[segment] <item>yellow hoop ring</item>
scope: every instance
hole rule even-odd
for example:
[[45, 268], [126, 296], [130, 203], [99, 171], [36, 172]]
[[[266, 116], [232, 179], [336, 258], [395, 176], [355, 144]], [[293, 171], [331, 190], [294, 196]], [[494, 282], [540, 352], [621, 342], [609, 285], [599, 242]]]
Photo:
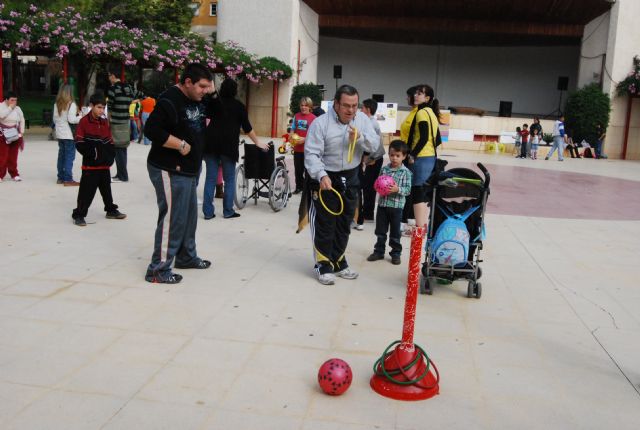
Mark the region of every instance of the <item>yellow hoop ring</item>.
[[332, 215], [337, 216], [341, 215], [344, 211], [344, 203], [342, 197], [338, 191], [333, 188], [330, 188], [330, 191], [333, 191], [338, 197], [340, 204], [340, 208], [339, 212], [335, 212], [329, 209], [326, 205], [322, 197], [322, 191], [326, 191], [321, 189], [320, 189], [318, 193], [320, 203], [326, 211]]

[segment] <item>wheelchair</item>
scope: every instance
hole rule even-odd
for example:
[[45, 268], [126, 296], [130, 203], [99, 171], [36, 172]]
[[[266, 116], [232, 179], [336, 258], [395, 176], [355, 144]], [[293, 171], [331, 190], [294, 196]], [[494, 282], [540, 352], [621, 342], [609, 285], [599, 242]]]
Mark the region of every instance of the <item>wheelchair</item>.
[[[239, 209], [243, 209], [248, 201], [252, 199], [257, 206], [259, 196], [267, 198], [270, 206], [275, 213], [285, 208], [291, 195], [289, 178], [284, 156], [275, 157], [273, 142], [269, 142], [269, 151], [263, 151], [254, 145], [247, 145], [243, 139], [240, 144], [244, 146], [243, 162], [236, 169], [235, 205]], [[249, 180], [253, 180], [251, 186]]]

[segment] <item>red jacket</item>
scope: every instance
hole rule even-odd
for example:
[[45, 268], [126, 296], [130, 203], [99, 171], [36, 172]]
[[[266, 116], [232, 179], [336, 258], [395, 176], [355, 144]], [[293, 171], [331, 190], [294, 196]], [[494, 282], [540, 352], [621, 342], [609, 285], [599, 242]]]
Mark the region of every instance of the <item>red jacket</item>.
[[87, 170], [98, 170], [109, 169], [114, 162], [115, 154], [115, 148], [108, 119], [102, 118], [94, 118], [91, 112], [82, 118], [79, 123], [76, 131], [75, 142], [76, 148], [83, 157], [82, 164], [82, 169]]

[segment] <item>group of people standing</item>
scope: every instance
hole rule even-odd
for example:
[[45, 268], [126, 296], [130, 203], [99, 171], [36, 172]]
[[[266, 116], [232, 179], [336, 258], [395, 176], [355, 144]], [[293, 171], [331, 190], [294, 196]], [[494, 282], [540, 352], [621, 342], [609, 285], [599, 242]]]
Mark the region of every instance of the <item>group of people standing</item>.
[[371, 167], [370, 177], [375, 179], [382, 169], [395, 178], [396, 182], [390, 189], [387, 197], [379, 200], [376, 215], [376, 245], [368, 260], [375, 261], [384, 258], [384, 249], [389, 231], [390, 256], [392, 264], [400, 264], [400, 226], [404, 212], [415, 219], [415, 225], [423, 227], [427, 222], [429, 197], [426, 185], [432, 174], [436, 163], [436, 149], [440, 141], [439, 125], [440, 119], [439, 104], [431, 87], [422, 83], [407, 90], [408, 101], [413, 108], [401, 127], [401, 139], [391, 143], [389, 152], [390, 164], [382, 168], [382, 141], [379, 131], [375, 129], [375, 109], [372, 104], [363, 102], [363, 109], [359, 112], [359, 94], [353, 86], [344, 85], [337, 89], [332, 106], [327, 114], [316, 118], [309, 128], [304, 145], [304, 164], [308, 178], [306, 184], [308, 188], [308, 207], [314, 253], [315, 267], [319, 283], [327, 285], [335, 284], [336, 277], [355, 280], [359, 275], [348, 264], [345, 254], [361, 187], [360, 181], [368, 174], [362, 172], [363, 159], [367, 168]]

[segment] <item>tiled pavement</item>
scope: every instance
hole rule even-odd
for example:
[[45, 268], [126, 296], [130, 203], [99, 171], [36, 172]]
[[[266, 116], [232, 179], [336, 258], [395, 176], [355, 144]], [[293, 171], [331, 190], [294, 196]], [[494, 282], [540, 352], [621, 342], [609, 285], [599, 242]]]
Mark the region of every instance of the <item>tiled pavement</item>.
[[[403, 254], [403, 266], [393, 266], [387, 261], [365, 262], [374, 242], [373, 223], [352, 234], [347, 256], [360, 275], [357, 281], [338, 280], [336, 286], [322, 286], [313, 278], [309, 232], [295, 233], [298, 197], [282, 212], [273, 214], [265, 201], [247, 205], [239, 219], [198, 220], [198, 252], [215, 263], [209, 271], [178, 271], [186, 277], [178, 286], [149, 285], [142, 278], [151, 253], [156, 211], [155, 198], [145, 170], [145, 147], [133, 144], [129, 151], [130, 184], [113, 184], [114, 200], [129, 217], [123, 221], [105, 219], [97, 196], [87, 219], [96, 223], [80, 229], [70, 222], [78, 188], [55, 185], [56, 144], [32, 133], [20, 158], [21, 183], [0, 183], [0, 429], [411, 429], [540, 429], [638, 429], [640, 422], [640, 293], [637, 256], [640, 251], [640, 163], [605, 160], [534, 161], [459, 151], [440, 151], [455, 166], [482, 160], [493, 174], [483, 266], [483, 297], [479, 300], [465, 298], [466, 285], [437, 286], [433, 296], [419, 296], [415, 339], [437, 362], [442, 376], [440, 395], [423, 402], [400, 402], [381, 397], [368, 388], [372, 365], [388, 344], [400, 337], [408, 251]], [[334, 355], [350, 362], [355, 380], [346, 395], [335, 398], [321, 394], [316, 383], [317, 368]]]

